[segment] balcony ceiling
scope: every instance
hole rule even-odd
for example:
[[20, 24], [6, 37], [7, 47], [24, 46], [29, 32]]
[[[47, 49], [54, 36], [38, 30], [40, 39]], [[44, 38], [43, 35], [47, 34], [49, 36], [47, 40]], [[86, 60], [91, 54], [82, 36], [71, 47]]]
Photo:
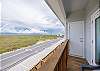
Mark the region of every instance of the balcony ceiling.
[[71, 21], [84, 20], [85, 19], [85, 15], [87, 12], [87, 14], [94, 9], [97, 9], [99, 6], [99, 0], [45, 0], [48, 4], [50, 7], [61, 21], [62, 21], [65, 25], [67, 21]]
[[88, 0], [45, 0], [50, 7], [55, 13], [61, 21], [65, 24], [67, 16], [71, 14], [71, 12], [79, 10], [83, 10], [86, 6], [88, 2]]
[[80, 10], [85, 8], [88, 2], [88, 0], [62, 0], [63, 6], [64, 4], [64, 8], [67, 12], [68, 10], [73, 11]]

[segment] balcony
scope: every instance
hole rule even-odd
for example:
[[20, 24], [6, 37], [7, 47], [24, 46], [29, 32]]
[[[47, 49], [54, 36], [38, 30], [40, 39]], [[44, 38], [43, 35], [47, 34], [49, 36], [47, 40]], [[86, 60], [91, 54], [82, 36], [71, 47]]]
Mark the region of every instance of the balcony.
[[[96, 70], [100, 71], [100, 50], [99, 46], [100, 40], [100, 36], [97, 35], [100, 34], [99, 27], [97, 26], [100, 26], [100, 1], [98, 0], [62, 0], [45, 0], [45, 1], [51, 9], [59, 19], [63, 25], [65, 30], [64, 37], [63, 39], [58, 40], [58, 42], [53, 42], [54, 44], [48, 48], [47, 48], [36, 54], [26, 58], [24, 61], [20, 61], [19, 63], [15, 65], [10, 67], [4, 68], [5, 69], [0, 71], [78, 71], [82, 70], [83, 71], [86, 69], [92, 71], [92, 70]], [[50, 45], [49, 42], [48, 44]]]

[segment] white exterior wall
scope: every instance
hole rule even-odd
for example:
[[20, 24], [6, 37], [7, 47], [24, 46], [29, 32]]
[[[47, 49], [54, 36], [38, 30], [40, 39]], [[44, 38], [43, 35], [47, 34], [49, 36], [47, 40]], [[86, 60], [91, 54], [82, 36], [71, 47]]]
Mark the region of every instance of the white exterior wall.
[[[70, 46], [69, 51], [70, 49], [69, 54], [69, 55], [82, 58], [85, 58], [84, 53], [84, 21], [77, 21], [73, 22], [68, 22], [69, 26], [69, 34], [70, 42]], [[77, 41], [77, 42], [76, 43], [76, 41]]]
[[86, 34], [86, 41], [85, 39], [86, 44], [85, 48], [86, 52], [86, 58], [90, 65], [91, 63], [92, 65], [92, 58], [93, 60], [92, 51], [92, 28], [91, 17], [89, 16], [86, 20], [85, 26], [86, 24], [85, 28]]
[[68, 32], [68, 23], [66, 23], [65, 26], [65, 39], [69, 39]]

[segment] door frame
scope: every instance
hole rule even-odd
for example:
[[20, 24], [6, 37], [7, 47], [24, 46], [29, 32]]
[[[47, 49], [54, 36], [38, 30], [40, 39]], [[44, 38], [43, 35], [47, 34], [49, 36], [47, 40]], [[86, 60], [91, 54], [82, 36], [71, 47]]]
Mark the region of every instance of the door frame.
[[98, 10], [94, 12], [91, 16], [92, 30], [91, 28], [92, 38], [91, 42], [93, 55], [92, 63], [93, 65], [97, 65], [95, 62], [95, 36], [96, 38], [95, 33], [96, 33], [95, 30], [95, 25], [96, 27], [95, 23], [95, 19], [99, 17], [100, 15], [100, 9], [98, 9]]

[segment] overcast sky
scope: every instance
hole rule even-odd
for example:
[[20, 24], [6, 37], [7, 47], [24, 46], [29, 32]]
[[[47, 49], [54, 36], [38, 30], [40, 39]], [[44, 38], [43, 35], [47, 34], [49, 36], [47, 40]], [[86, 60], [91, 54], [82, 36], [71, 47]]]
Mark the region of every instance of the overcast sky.
[[[0, 24], [4, 26], [1, 26], [1, 28], [6, 25], [4, 25], [5, 21], [6, 21], [7, 24], [11, 24], [12, 27], [12, 24], [10, 23], [13, 23], [13, 25], [18, 26], [14, 23], [12, 22], [20, 23], [21, 21], [21, 25], [23, 22], [23, 25], [27, 25], [26, 26], [31, 28], [31, 30], [30, 31], [26, 31], [25, 33], [32, 32], [39, 32], [39, 30], [41, 34], [42, 33], [45, 31], [42, 30], [48, 30], [46, 31], [45, 32], [49, 33], [53, 31], [55, 32], [53, 33], [60, 33], [61, 31], [61, 34], [64, 30], [64, 27], [58, 19], [47, 5], [44, 0], [1, 0], [2, 4], [2, 6], [1, 13], [2, 11], [1, 17], [1, 21], [2, 21], [4, 22]], [[3, 31], [2, 29], [1, 31]]]

